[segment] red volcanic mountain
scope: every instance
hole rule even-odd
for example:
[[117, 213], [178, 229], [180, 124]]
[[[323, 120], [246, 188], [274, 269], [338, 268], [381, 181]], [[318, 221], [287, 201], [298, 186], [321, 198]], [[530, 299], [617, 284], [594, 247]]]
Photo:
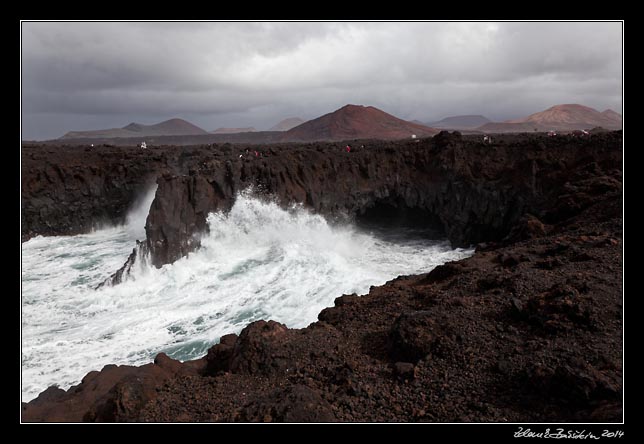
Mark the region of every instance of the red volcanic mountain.
[[577, 104], [564, 104], [554, 106], [544, 111], [533, 114], [523, 118], [511, 120], [504, 122], [493, 122], [483, 125], [477, 129], [481, 131], [490, 132], [508, 132], [543, 131], [553, 130], [568, 131], [578, 129], [589, 129], [597, 127], [613, 130], [622, 128], [622, 120], [621, 115], [611, 110], [601, 112], [589, 107]]
[[619, 116], [619, 120], [609, 113], [606, 114], [589, 107], [577, 104], [565, 104], [554, 106], [544, 111], [536, 113], [524, 118], [510, 121], [510, 123], [535, 123], [545, 125], [568, 125], [575, 126], [579, 124], [587, 126], [593, 126], [614, 127], [618, 122], [621, 127], [621, 116], [613, 112], [612, 113]]
[[413, 135], [420, 137], [426, 137], [436, 135], [439, 131], [433, 128], [403, 120], [371, 106], [347, 105], [336, 111], [306, 122], [287, 131], [283, 137], [282, 141], [309, 141], [361, 139], [402, 139], [409, 138]]

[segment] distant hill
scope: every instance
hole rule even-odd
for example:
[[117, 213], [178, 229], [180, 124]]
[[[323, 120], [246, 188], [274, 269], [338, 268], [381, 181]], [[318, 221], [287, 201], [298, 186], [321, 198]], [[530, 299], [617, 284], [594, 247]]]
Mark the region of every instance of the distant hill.
[[614, 125], [617, 121], [614, 117], [602, 113], [592, 108], [577, 104], [566, 104], [554, 106], [544, 111], [536, 113], [522, 119], [510, 121], [510, 123], [536, 123], [546, 125], [576, 125], [581, 124], [585, 125], [598, 126]]
[[296, 117], [290, 117], [292, 118], [287, 118], [281, 121], [269, 129], [269, 131], [287, 131], [305, 122], [303, 119]]
[[347, 105], [335, 111], [304, 123], [284, 133], [283, 141], [311, 141], [334, 140], [363, 139], [400, 139], [409, 138], [413, 135], [420, 137], [426, 137], [438, 134], [438, 130], [400, 119], [372, 106]]
[[616, 122], [622, 123], [622, 115], [610, 109], [608, 109], [604, 111], [601, 114], [608, 118], [613, 120]]
[[578, 129], [588, 129], [599, 127], [611, 130], [621, 129], [622, 125], [621, 115], [611, 110], [607, 110], [602, 113], [592, 108], [577, 104], [565, 104], [554, 106], [543, 111], [518, 119], [509, 120], [505, 122], [489, 122], [476, 129], [484, 132], [507, 132], [546, 131], [550, 130], [567, 131]]
[[461, 115], [459, 116], [455, 116], [447, 117], [437, 122], [430, 123], [426, 124], [431, 127], [445, 129], [454, 129], [458, 130], [463, 129], [474, 129], [492, 121], [481, 115]]
[[90, 139], [99, 138], [103, 139], [110, 138], [124, 138], [158, 136], [195, 135], [209, 134], [206, 131], [189, 122], [182, 119], [175, 118], [157, 124], [147, 125], [136, 123], [131, 123], [122, 128], [117, 128], [100, 130], [82, 131], [70, 131], [59, 139]]
[[210, 132], [213, 134], [232, 134], [241, 133], [254, 132], [258, 131], [254, 128], [252, 127], [249, 127], [245, 128], [219, 128]]

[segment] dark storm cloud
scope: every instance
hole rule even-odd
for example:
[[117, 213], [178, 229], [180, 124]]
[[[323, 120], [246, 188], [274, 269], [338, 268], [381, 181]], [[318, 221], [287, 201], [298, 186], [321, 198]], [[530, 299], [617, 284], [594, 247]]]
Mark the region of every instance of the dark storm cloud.
[[221, 126], [253, 126], [263, 129], [290, 115], [311, 118], [331, 111], [347, 103], [371, 104], [405, 119], [433, 120], [449, 115], [479, 113], [494, 119], [519, 117], [559, 103], [581, 103], [598, 108], [621, 108], [622, 60], [621, 23], [66, 23], [26, 22], [22, 24], [22, 74], [23, 138], [56, 138], [66, 131], [101, 127], [126, 125], [130, 119], [148, 123], [176, 116], [186, 118], [208, 130]]

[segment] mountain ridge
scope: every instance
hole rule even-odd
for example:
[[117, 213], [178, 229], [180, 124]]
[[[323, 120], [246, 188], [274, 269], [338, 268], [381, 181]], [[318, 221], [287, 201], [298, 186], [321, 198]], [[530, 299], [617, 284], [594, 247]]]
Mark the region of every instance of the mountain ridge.
[[97, 130], [79, 131], [71, 131], [59, 138], [62, 139], [99, 138], [114, 138], [137, 137], [162, 136], [191, 135], [199, 135], [208, 134], [208, 132], [197, 126], [183, 119], [177, 118], [172, 118], [156, 124], [148, 125], [132, 122], [121, 128], [101, 129]]
[[561, 131], [569, 131], [581, 129], [587, 130], [598, 127], [610, 130], [617, 130], [622, 128], [622, 122], [621, 115], [611, 110], [600, 112], [593, 108], [578, 104], [560, 104], [522, 118], [507, 120], [503, 122], [489, 122], [475, 129], [490, 133], [542, 131], [556, 130]]

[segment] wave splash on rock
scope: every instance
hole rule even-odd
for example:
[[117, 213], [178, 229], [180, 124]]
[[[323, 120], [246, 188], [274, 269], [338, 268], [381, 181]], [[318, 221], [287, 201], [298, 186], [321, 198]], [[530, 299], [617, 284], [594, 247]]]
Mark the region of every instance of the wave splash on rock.
[[[250, 322], [262, 319], [274, 319], [294, 328], [305, 327], [341, 293], [367, 293], [371, 285], [380, 285], [399, 275], [425, 272], [444, 262], [465, 257], [472, 253], [466, 249], [452, 250], [448, 243], [415, 237], [393, 241], [346, 225], [335, 225], [297, 205], [284, 209], [273, 202], [252, 197], [252, 192], [241, 192], [230, 212], [211, 213], [208, 219], [209, 231], [201, 240], [201, 248], [178, 261], [158, 269], [150, 265], [141, 253], [122, 284], [92, 289], [115, 267], [98, 265], [123, 260], [127, 246], [132, 246], [131, 225], [74, 237], [36, 238], [23, 245], [23, 279], [34, 280], [23, 289], [25, 299], [23, 333], [24, 380], [23, 397], [28, 401], [54, 382], [65, 388], [78, 382], [86, 373], [108, 364], [141, 365], [150, 362], [157, 353], [163, 352], [178, 360], [199, 358], [224, 334], [239, 331]], [[69, 262], [54, 265], [55, 244], [64, 243]], [[51, 271], [56, 266], [59, 278], [53, 281], [40, 278]], [[128, 217], [138, 227], [142, 218]], [[93, 262], [91, 273], [82, 270]], [[120, 247], [110, 249], [111, 242], [118, 242]]]

